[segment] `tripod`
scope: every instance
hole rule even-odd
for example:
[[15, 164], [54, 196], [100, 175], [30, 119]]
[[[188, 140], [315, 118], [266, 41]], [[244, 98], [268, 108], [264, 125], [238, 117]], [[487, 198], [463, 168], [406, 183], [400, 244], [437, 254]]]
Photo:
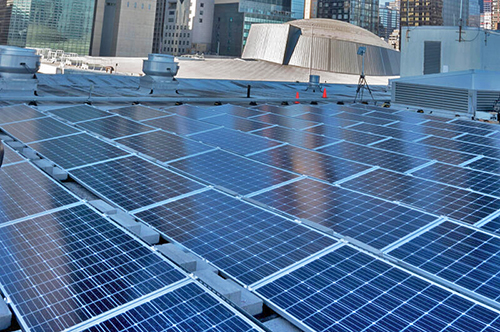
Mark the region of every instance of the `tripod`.
[[375, 101], [371, 90], [366, 80], [364, 71], [365, 65], [365, 59], [366, 47], [361, 46], [356, 53], [362, 57], [362, 70], [359, 78], [355, 97], [354, 101], [355, 103], [359, 96], [362, 103], [363, 100], [364, 90], [365, 88], [369, 91], [371, 98]]

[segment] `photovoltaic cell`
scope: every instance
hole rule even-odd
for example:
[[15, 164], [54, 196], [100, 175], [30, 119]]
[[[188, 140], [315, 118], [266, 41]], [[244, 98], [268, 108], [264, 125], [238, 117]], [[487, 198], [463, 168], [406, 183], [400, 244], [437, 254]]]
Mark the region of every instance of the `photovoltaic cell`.
[[495, 139], [495, 136], [491, 137], [487, 137], [474, 135], [470, 134], [465, 134], [465, 135], [457, 137], [456, 140], [472, 143], [476, 144], [483, 145], [500, 149], [500, 139], [498, 139], [498, 135]]
[[426, 137], [428, 135], [416, 133], [410, 131], [406, 131], [389, 127], [384, 127], [376, 125], [365, 123], [360, 124], [349, 128], [349, 129], [361, 132], [366, 132], [383, 136], [390, 137], [406, 141], [412, 141]]
[[485, 129], [459, 125], [460, 124], [449, 123], [445, 123], [438, 121], [431, 120], [420, 124], [423, 126], [430, 127], [457, 132], [458, 133], [468, 133], [481, 136], [485, 136], [494, 132], [494, 130], [489, 130]]
[[[360, 123], [359, 121], [352, 120], [341, 118], [329, 116], [321, 115], [314, 113], [307, 113], [294, 118], [309, 121], [313, 121], [317, 124], [322, 123], [329, 126], [336, 127], [344, 127], [349, 126]], [[305, 130], [309, 131], [313, 130], [319, 127], [313, 127]]]
[[154, 130], [154, 128], [119, 116], [113, 116], [105, 118], [83, 122], [77, 125], [96, 134], [110, 139], [112, 139], [136, 134]]
[[214, 110], [217, 114], [218, 113], [241, 117], [245, 118], [259, 115], [264, 113], [265, 112], [254, 109], [246, 108], [229, 104], [226, 104], [212, 108], [208, 109], [210, 110]]
[[343, 187], [392, 201], [401, 202], [436, 215], [442, 215], [462, 221], [466, 223], [473, 224], [489, 216], [500, 209], [500, 200], [495, 198], [442, 184], [414, 177], [380, 169], [378, 169], [369, 173], [343, 183]]
[[73, 123], [110, 116], [111, 114], [97, 108], [86, 105], [81, 105], [77, 106], [73, 106], [48, 111], [50, 113], [66, 120]]
[[183, 331], [240, 332], [261, 331], [230, 310], [211, 295], [193, 282], [186, 285], [151, 300], [90, 328], [84, 332], [100, 332], [121, 331], [125, 332], [150, 331], [164, 332], [171, 331]]
[[300, 114], [307, 112], [307, 111], [302, 108], [286, 107], [282, 107], [270, 105], [261, 105], [259, 106], [254, 108], [254, 109], [259, 110], [263, 112], [269, 112], [274, 114], [279, 115], [290, 117], [293, 117]]
[[458, 165], [476, 157], [476, 155], [470, 154], [438, 148], [429, 145], [407, 142], [395, 139], [392, 139], [384, 141], [372, 145], [373, 147], [389, 151], [408, 155], [409, 156], [417, 157], [429, 160], [436, 160], [454, 165]]
[[0, 224], [17, 219], [25, 217], [69, 204], [78, 202], [78, 200], [61, 186], [57, 183], [53, 181], [40, 171], [29, 163], [21, 163], [0, 167]]
[[318, 124], [318, 123], [311, 121], [304, 120], [280, 115], [268, 113], [268, 114], [261, 115], [256, 117], [253, 117], [250, 119], [270, 124], [274, 124], [289, 128], [298, 129], [298, 130], [313, 126]]
[[171, 166], [211, 184], [221, 186], [238, 193], [242, 195], [246, 195], [259, 190], [296, 178], [297, 175], [266, 165], [256, 162], [247, 158], [238, 156], [219, 150], [206, 153], [170, 163]]
[[400, 112], [400, 109], [396, 108], [391, 108], [381, 107], [373, 105], [357, 104], [353, 104], [348, 106], [351, 108], [363, 109], [367, 111], [378, 111], [391, 114]]
[[477, 170], [482, 171], [488, 172], [496, 174], [500, 174], [500, 160], [498, 159], [491, 158], [485, 157], [483, 157], [479, 159], [466, 165], [465, 167]]
[[342, 235], [351, 237], [376, 248], [381, 249], [401, 239], [407, 235], [436, 220], [437, 217], [365, 195], [309, 179], [303, 179], [281, 187], [262, 193], [252, 198], [266, 205], [293, 216], [297, 218], [306, 219], [329, 228]]
[[500, 270], [500, 238], [495, 237], [468, 227], [446, 221], [393, 250], [388, 254], [405, 262], [488, 298], [498, 301], [500, 297], [500, 286], [498, 282]]
[[130, 119], [139, 121], [153, 118], [160, 117], [170, 114], [170, 113], [147, 107], [138, 105], [131, 106], [120, 108], [110, 110], [110, 112], [126, 117], [130, 118]]
[[83, 166], [88, 164], [111, 159], [129, 154], [128, 153], [110, 144], [84, 133], [80, 134], [72, 135], [29, 144], [30, 147], [46, 158], [65, 169]]
[[339, 140], [320, 135], [316, 135], [314, 134], [283, 127], [277, 126], [268, 128], [253, 132], [252, 134], [263, 136], [272, 139], [309, 149], [315, 149], [315, 148], [334, 143], [339, 142]]
[[315, 127], [314, 127], [303, 130], [305, 132], [321, 135], [332, 138], [340, 140], [345, 140], [349, 142], [357, 143], [367, 145], [387, 138], [386, 136], [382, 136], [369, 133], [361, 132], [354, 130], [348, 129], [344, 129], [337, 127], [326, 125], [320, 125]]
[[183, 274], [176, 270], [152, 251], [84, 205], [75, 207], [10, 225], [0, 227], [0, 263], [2, 270], [0, 281], [7, 295], [31, 331], [61, 331], [185, 278]]
[[340, 142], [340, 143], [317, 149], [319, 151], [332, 156], [340, 157], [346, 159], [384, 168], [400, 172], [404, 172], [429, 162], [429, 160], [386, 151], [348, 142]]
[[220, 115], [204, 119], [203, 121], [219, 126], [223, 126], [228, 129], [232, 129], [246, 132], [260, 129], [270, 127], [271, 125], [267, 123], [260, 122], [249, 119], [239, 117], [226, 114], [222, 114]]
[[287, 145], [253, 155], [250, 158], [282, 169], [300, 174], [306, 175], [332, 183], [343, 179], [363, 171], [370, 169], [370, 167], [354, 162], [326, 155], [321, 153]]
[[156, 131], [152, 132], [146, 133], [115, 140], [115, 141], [139, 152], [154, 158], [162, 162], [167, 162], [211, 150], [213, 148], [190, 139], [186, 138], [163, 131]]
[[445, 149], [457, 151], [464, 152], [477, 155], [482, 155], [496, 159], [500, 159], [500, 149], [493, 147], [486, 146], [455, 140], [446, 139], [438, 137], [429, 137], [419, 142], [419, 143], [431, 145], [436, 147], [440, 147]]
[[483, 129], [497, 131], [498, 129], [497, 125], [495, 124], [488, 123], [477, 121], [466, 120], [458, 119], [457, 119], [449, 123], [460, 125], [478, 128], [482, 128]]
[[0, 108], [0, 124], [4, 124], [13, 122], [33, 119], [40, 118], [45, 116], [43, 113], [39, 112], [32, 108], [25, 105], [14, 105], [12, 106], [6, 106]]
[[7, 166], [7, 165], [27, 160], [22, 157], [16, 152], [8, 146], [9, 145], [4, 144], [4, 153], [3, 166]]
[[462, 134], [459, 132], [450, 131], [446, 130], [442, 130], [437, 128], [418, 125], [404, 122], [398, 122], [388, 126], [389, 128], [393, 128], [401, 130], [413, 132], [418, 133], [425, 135], [430, 135], [447, 138], [452, 138]]
[[190, 138], [200, 142], [232, 152], [243, 155], [274, 147], [283, 143], [263, 137], [224, 128], [214, 130], [191, 135]]
[[71, 176], [75, 178], [81, 183], [97, 193], [99, 195], [128, 211], [134, 210], [203, 188], [203, 186], [197, 183], [154, 164], [137, 157], [133, 156], [85, 167], [70, 171]]
[[274, 305], [314, 331], [410, 331], [414, 332], [447, 331], [480, 331], [485, 330], [498, 331], [500, 324], [498, 313], [410, 274], [400, 269], [347, 246], [344, 246], [258, 289], [258, 293]]
[[405, 122], [416, 124], [423, 122], [427, 120], [433, 120], [439, 122], [446, 122], [451, 120], [450, 118], [435, 116], [408, 111], [404, 111], [396, 114], [388, 114], [382, 111], [377, 111], [365, 114], [365, 116], [385, 119], [389, 120]]
[[290, 111], [295, 112], [296, 116], [297, 114], [310, 113], [316, 113], [320, 114], [324, 112], [326, 109], [326, 107], [328, 107], [328, 111], [332, 113], [334, 112], [335, 108], [336, 105], [331, 105], [334, 107], [329, 107], [330, 105], [315, 106], [311, 105], [303, 104], [293, 104], [293, 105], [285, 107], [286, 111], [291, 115]]
[[335, 240], [291, 221], [224, 194], [211, 190], [191, 196], [135, 214], [138, 218], [209, 261], [222, 270], [247, 285], [254, 283], [321, 250], [336, 243]]
[[336, 114], [331, 117], [345, 119], [360, 122], [369, 123], [377, 125], [386, 125], [395, 121], [391, 120], [386, 119], [363, 116], [346, 112]]
[[181, 135], [187, 135], [213, 129], [221, 127], [214, 125], [208, 123], [191, 119], [176, 115], [172, 115], [174, 116], [170, 116], [144, 121], [144, 124], [158, 128]]
[[41, 140], [77, 133], [80, 131], [52, 118], [47, 117], [38, 119], [3, 125], [2, 125], [1, 129], [8, 133], [17, 139], [24, 143], [28, 143]]
[[163, 109], [171, 113], [175, 113], [178, 115], [193, 119], [200, 119], [220, 114], [218, 108], [206, 109], [190, 105], [180, 105], [182, 106], [177, 106]]

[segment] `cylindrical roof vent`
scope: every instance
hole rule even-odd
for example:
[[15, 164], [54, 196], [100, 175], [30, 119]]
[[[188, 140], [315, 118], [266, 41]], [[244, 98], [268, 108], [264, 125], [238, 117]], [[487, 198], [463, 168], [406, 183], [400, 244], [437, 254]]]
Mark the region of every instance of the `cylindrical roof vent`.
[[0, 46], [0, 78], [5, 80], [14, 79], [31, 79], [35, 73], [40, 69], [40, 56], [36, 54], [36, 50], [32, 49], [27, 49], [10, 46]]

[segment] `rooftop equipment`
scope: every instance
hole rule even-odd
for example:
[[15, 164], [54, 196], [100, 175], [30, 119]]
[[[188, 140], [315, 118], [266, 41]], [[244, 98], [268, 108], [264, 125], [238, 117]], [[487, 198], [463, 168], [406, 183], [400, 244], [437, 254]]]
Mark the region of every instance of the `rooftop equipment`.
[[10, 46], [0, 46], [0, 94], [7, 92], [11, 93], [13, 91], [36, 91], [38, 81], [37, 80], [35, 75], [40, 66], [40, 56], [36, 54], [36, 50], [30, 49], [26, 49]]
[[150, 94], [154, 94], [163, 93], [173, 89], [177, 86], [178, 82], [174, 80], [179, 68], [178, 62], [175, 62], [175, 56], [163, 54], [149, 54], [148, 59], [143, 61], [143, 71], [145, 75], [140, 78], [140, 88], [142, 88], [150, 90]]

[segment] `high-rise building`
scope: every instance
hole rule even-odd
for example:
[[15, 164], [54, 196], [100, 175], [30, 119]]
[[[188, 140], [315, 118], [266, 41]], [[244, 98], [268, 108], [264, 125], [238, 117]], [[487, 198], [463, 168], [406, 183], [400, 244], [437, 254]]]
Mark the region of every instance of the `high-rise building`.
[[318, 0], [318, 9], [317, 18], [331, 18], [350, 23], [368, 30], [378, 35], [378, 24], [379, 20], [378, 16], [379, 8], [379, 0]]
[[400, 9], [400, 26], [460, 26], [458, 25], [469, 26], [469, 0], [401, 0]]
[[165, 27], [165, 20], [167, 4], [167, 0], [157, 0], [155, 18], [155, 25], [153, 39], [153, 45], [152, 49], [153, 53], [162, 53], [163, 43], [163, 38]]
[[390, 36], [393, 31], [399, 29], [399, 19], [400, 21], [399, 12], [399, 0], [394, 2], [385, 2], [385, 4], [380, 6], [379, 11], [379, 24], [378, 35], [388, 42]]

